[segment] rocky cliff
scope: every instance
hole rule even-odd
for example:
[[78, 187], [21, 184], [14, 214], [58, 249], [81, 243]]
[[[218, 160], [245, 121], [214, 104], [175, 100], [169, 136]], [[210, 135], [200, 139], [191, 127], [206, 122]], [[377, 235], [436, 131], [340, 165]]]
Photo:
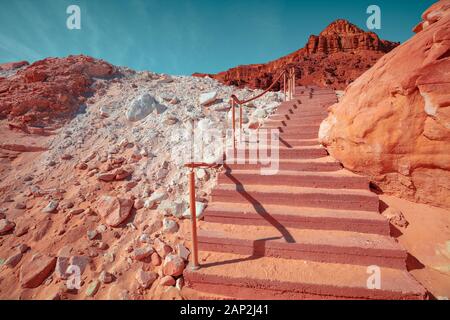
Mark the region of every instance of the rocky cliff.
[[106, 62], [85, 56], [71, 56], [67, 58], [48, 58], [34, 63], [28, 66], [27, 62], [12, 63], [0, 65], [0, 70], [8, 71], [18, 69], [16, 73], [6, 77], [0, 77], [0, 119], [8, 119], [12, 126], [42, 126], [70, 118], [79, 108], [94, 90], [91, 86], [95, 78], [109, 78], [115, 73], [115, 68]]
[[342, 162], [346, 168], [369, 175], [376, 184], [385, 192], [419, 202], [450, 208], [450, 0], [438, 2], [423, 14], [423, 20], [414, 30], [418, 33], [411, 39], [380, 59], [375, 65], [347, 88], [343, 100], [331, 108], [331, 113], [321, 126], [320, 138], [331, 154]]
[[[378, 59], [398, 45], [398, 43], [382, 40], [374, 32], [366, 32], [347, 21], [340, 19], [332, 23], [317, 36], [311, 35], [305, 47], [291, 54], [266, 64], [257, 64], [240, 66], [215, 75], [199, 74], [193, 76], [209, 76], [216, 79], [225, 84], [245, 87], [265, 89], [271, 84], [280, 70], [289, 65], [294, 66], [296, 71], [298, 85], [305, 85], [312, 84], [340, 89], [344, 88], [358, 77], [365, 71], [375, 64]], [[279, 90], [279, 85], [274, 88]]]

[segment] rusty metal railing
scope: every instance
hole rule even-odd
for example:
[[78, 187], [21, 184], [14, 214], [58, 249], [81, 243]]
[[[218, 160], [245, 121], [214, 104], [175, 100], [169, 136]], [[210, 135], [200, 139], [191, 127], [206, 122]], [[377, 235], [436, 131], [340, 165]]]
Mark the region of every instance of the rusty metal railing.
[[[189, 198], [191, 222], [192, 244], [192, 262], [191, 269], [196, 270], [200, 268], [200, 265], [198, 259], [198, 248], [197, 225], [196, 203], [195, 180], [195, 169], [211, 169], [219, 166], [219, 164], [212, 164], [201, 162], [194, 162], [194, 141], [195, 129], [194, 122], [192, 119], [192, 137], [191, 156], [192, 162], [184, 164], [184, 167], [190, 169], [189, 174]], [[233, 146], [234, 156], [236, 153], [236, 105], [239, 105], [239, 113], [240, 117], [239, 122], [239, 129], [242, 133], [243, 121], [243, 106], [248, 103], [253, 101], [261, 97], [270, 91], [283, 77], [283, 83], [284, 100], [287, 101], [292, 100], [295, 93], [295, 70], [292, 66], [287, 69], [283, 70], [273, 83], [261, 93], [249, 99], [243, 101], [233, 94], [230, 98], [230, 103], [232, 111]]]
[[283, 70], [273, 83], [266, 89], [261, 93], [253, 97], [246, 100], [240, 100], [235, 94], [231, 95], [230, 100], [232, 115], [233, 144], [233, 152], [236, 153], [236, 105], [240, 106], [239, 107], [239, 131], [242, 132], [243, 122], [243, 106], [248, 103], [253, 101], [265, 95], [283, 78], [283, 84], [284, 100], [288, 101], [292, 100], [295, 94], [295, 67], [290, 67], [287, 69]]
[[208, 169], [213, 168], [219, 166], [216, 164], [198, 163], [192, 162], [183, 166], [190, 169], [189, 176], [189, 191], [190, 213], [191, 217], [192, 255], [193, 256], [192, 263], [192, 267], [191, 265], [192, 270], [196, 270], [200, 267], [198, 259], [198, 249], [197, 226], [196, 201], [195, 182], [195, 169], [201, 169], [199, 168]]

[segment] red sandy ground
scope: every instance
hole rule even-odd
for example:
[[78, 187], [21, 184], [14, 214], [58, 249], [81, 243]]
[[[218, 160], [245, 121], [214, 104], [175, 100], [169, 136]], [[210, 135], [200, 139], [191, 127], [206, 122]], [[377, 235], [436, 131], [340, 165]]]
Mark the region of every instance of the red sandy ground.
[[435, 297], [450, 297], [450, 211], [443, 209], [423, 204], [419, 204], [391, 196], [381, 195], [379, 199], [389, 206], [393, 206], [401, 211], [409, 223], [407, 228], [401, 228], [392, 227], [391, 232], [407, 250], [410, 256], [407, 261], [408, 269], [412, 275], [428, 289]]

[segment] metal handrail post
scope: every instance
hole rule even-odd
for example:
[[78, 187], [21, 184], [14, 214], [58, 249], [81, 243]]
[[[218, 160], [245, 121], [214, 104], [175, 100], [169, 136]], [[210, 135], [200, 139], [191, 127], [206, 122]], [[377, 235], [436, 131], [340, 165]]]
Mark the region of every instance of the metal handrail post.
[[232, 121], [233, 139], [233, 153], [234, 151], [233, 157], [235, 157], [236, 149], [236, 132], [235, 116], [236, 118], [235, 111], [235, 104], [234, 100], [231, 100], [232, 108]]
[[295, 85], [296, 79], [295, 72], [295, 68], [293, 68], [293, 94], [295, 97]]
[[243, 105], [241, 105], [243, 104], [239, 105], [240, 113], [240, 133], [242, 133], [243, 117]]
[[189, 173], [189, 182], [190, 204], [191, 223], [192, 241], [192, 247], [193, 263], [191, 269], [194, 270], [198, 270], [200, 267], [198, 260], [198, 248], [197, 225], [196, 209], [195, 194], [195, 175], [194, 168], [191, 168], [191, 170]]

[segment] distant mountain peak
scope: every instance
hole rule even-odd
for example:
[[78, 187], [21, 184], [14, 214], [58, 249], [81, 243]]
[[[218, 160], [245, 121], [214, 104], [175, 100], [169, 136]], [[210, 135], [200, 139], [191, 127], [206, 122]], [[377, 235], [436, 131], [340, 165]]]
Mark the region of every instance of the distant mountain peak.
[[[296, 82], [299, 86], [312, 84], [337, 89], [343, 89], [368, 69], [375, 64], [379, 58], [396, 47], [398, 43], [380, 39], [375, 33], [365, 31], [344, 19], [338, 19], [331, 23], [318, 35], [311, 35], [304, 47], [290, 54], [265, 64], [256, 64], [239, 66], [217, 74], [207, 74], [197, 73], [193, 75], [201, 77], [208, 76], [216, 79], [224, 84], [245, 87], [265, 89], [270, 86], [278, 72], [287, 66], [294, 66], [296, 74]], [[278, 90], [280, 86], [275, 86], [273, 90]]]
[[364, 33], [364, 30], [361, 29], [355, 25], [344, 19], [338, 19], [333, 22], [326, 27], [320, 34], [322, 36], [333, 35], [337, 34], [340, 35], [344, 35], [357, 34]]
[[318, 36], [314, 35], [310, 36], [307, 44], [306, 49], [309, 54], [320, 53], [327, 54], [339, 52], [349, 52], [367, 50], [387, 53], [398, 45], [398, 43], [382, 40], [374, 32], [367, 32], [355, 25], [344, 19], [338, 19], [327, 26]]

